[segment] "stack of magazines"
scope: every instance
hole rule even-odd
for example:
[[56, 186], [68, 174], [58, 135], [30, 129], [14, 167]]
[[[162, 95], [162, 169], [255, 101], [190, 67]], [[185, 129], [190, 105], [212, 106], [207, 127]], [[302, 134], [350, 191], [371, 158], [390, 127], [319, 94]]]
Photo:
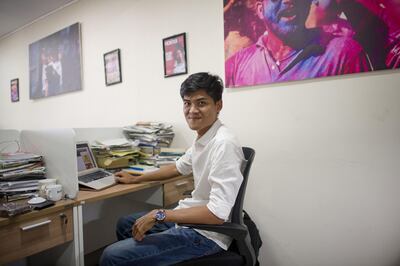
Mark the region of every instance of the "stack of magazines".
[[162, 148], [161, 149], [160, 153], [156, 156], [156, 162], [158, 166], [160, 166], [168, 164], [172, 164], [176, 162], [180, 157], [184, 155], [185, 151], [184, 149], [163, 148]]
[[8, 201], [29, 197], [38, 192], [38, 180], [47, 178], [45, 176], [46, 170], [44, 164], [43, 157], [35, 154], [22, 152], [15, 153], [0, 153], [0, 197], [4, 198]]
[[124, 127], [124, 133], [126, 137], [137, 142], [140, 149], [140, 155], [137, 161], [139, 164], [146, 165], [160, 166], [173, 163], [186, 152], [181, 149], [171, 149], [170, 147], [175, 135], [171, 125], [157, 122], [139, 122], [134, 125]]
[[139, 141], [139, 146], [162, 147], [169, 147], [171, 144], [175, 135], [172, 128], [172, 125], [156, 122], [139, 122], [134, 125], [124, 127], [124, 132], [126, 136], [130, 139]]
[[160, 152], [161, 147], [170, 147], [171, 144], [175, 135], [172, 128], [172, 125], [167, 124], [158, 122], [139, 122], [134, 125], [124, 127], [123, 130], [126, 137], [136, 142], [140, 148], [140, 155], [137, 159], [137, 163], [144, 165], [151, 165], [158, 166], [157, 156]]

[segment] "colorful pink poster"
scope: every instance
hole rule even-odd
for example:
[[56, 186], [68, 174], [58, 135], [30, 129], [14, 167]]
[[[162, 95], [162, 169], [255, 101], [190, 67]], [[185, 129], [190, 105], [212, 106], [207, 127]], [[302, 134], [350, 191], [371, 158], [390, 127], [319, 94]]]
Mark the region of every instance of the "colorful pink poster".
[[388, 69], [400, 68], [400, 0], [257, 0], [224, 0], [225, 83], [227, 87], [240, 87], [307, 79]]

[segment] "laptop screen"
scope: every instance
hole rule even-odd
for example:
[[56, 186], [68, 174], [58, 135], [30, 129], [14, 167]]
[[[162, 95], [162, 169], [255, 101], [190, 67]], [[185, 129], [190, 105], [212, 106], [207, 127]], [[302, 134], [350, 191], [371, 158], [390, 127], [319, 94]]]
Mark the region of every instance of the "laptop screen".
[[77, 160], [78, 172], [82, 172], [82, 171], [91, 169], [96, 168], [97, 168], [96, 163], [94, 159], [88, 143], [78, 143], [76, 147], [77, 147]]

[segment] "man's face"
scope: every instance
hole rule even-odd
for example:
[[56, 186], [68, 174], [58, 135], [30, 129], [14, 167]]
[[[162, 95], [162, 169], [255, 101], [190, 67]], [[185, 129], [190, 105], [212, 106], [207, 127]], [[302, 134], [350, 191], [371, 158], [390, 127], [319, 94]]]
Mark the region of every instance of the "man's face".
[[218, 116], [218, 114], [222, 108], [222, 100], [215, 102], [206, 92], [206, 91], [202, 89], [187, 95], [183, 96], [183, 109], [186, 121], [191, 129], [197, 131], [198, 135], [201, 136], [209, 129], [216, 120]]
[[263, 0], [260, 4], [259, 2], [258, 11], [259, 17], [264, 20], [269, 29], [273, 31], [277, 35], [283, 38], [290, 37], [290, 34], [295, 33], [299, 29], [304, 28], [305, 21], [307, 17], [310, 6], [310, 0]]

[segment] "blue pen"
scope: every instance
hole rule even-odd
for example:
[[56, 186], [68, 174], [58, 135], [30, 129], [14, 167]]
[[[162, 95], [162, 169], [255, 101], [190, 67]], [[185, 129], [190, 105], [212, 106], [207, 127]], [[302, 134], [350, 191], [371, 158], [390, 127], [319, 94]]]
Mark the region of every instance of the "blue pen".
[[141, 171], [145, 170], [143, 168], [135, 167], [129, 167], [129, 169]]

